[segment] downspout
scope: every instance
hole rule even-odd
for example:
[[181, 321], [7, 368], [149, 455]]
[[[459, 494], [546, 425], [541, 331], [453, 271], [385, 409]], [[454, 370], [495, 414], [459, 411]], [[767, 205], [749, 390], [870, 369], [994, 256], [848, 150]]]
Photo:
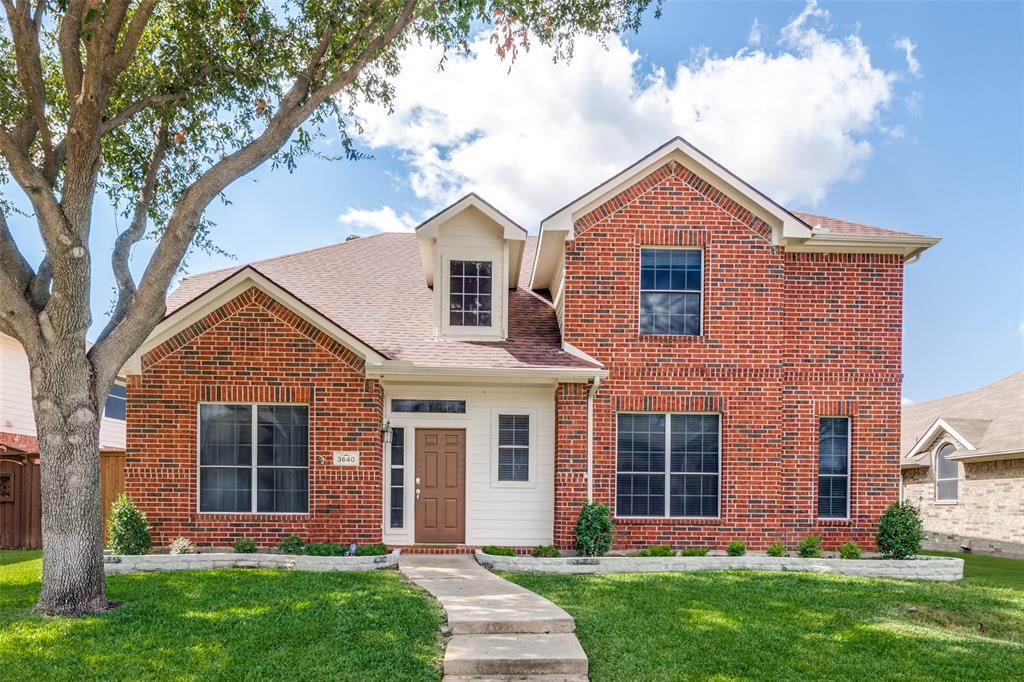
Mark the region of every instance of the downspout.
[[587, 502], [593, 502], [593, 425], [593, 409], [594, 399], [601, 383], [601, 377], [595, 377], [589, 389], [587, 403]]

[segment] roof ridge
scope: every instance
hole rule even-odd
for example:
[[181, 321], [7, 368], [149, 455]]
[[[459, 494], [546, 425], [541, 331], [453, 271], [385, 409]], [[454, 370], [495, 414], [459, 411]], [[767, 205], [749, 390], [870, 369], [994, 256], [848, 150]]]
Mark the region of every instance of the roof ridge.
[[970, 394], [979, 392], [997, 385], [1019, 377], [1024, 377], [1024, 370], [1020, 370], [1009, 375], [977, 388], [968, 390], [953, 394], [939, 397], [920, 402], [916, 402], [905, 407], [910, 408], [914, 408], [920, 406], [928, 405], [935, 402], [964, 396]]

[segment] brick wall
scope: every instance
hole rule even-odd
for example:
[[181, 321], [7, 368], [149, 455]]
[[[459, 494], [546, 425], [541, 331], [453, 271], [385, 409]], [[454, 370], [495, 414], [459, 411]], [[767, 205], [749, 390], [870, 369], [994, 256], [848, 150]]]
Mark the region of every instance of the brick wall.
[[574, 544], [574, 528], [580, 508], [587, 498], [587, 407], [589, 386], [584, 384], [559, 384], [555, 397], [556, 417], [555, 431], [554, 492], [555, 516], [553, 530], [554, 542], [558, 547], [569, 548]]
[[[164, 545], [182, 535], [201, 545], [227, 546], [240, 536], [249, 536], [264, 546], [272, 546], [292, 532], [309, 542], [380, 542], [382, 522], [382, 473], [380, 431], [383, 398], [378, 383], [364, 379], [362, 359], [260, 291], [251, 288], [144, 356], [142, 374], [130, 378], [128, 389], [126, 491], [149, 517], [156, 545]], [[298, 515], [252, 514], [201, 514], [197, 512], [197, 404], [203, 401], [240, 402], [295, 402], [309, 405], [309, 513]], [[356, 467], [333, 466], [332, 451], [359, 451], [361, 463]]]
[[[877, 519], [884, 507], [898, 497], [901, 360], [902, 260], [897, 256], [787, 253], [772, 244], [770, 227], [677, 163], [669, 163], [578, 221], [576, 239], [567, 242], [564, 332], [568, 342], [602, 361], [610, 372], [595, 401], [594, 470], [595, 499], [614, 506], [616, 413], [620, 411], [714, 411], [722, 414], [721, 517], [716, 519], [616, 519], [616, 547], [623, 548], [657, 544], [722, 546], [730, 539], [743, 538], [756, 550], [778, 539], [793, 544], [808, 532], [822, 533], [827, 549], [853, 538], [870, 549]], [[701, 246], [704, 256], [703, 333], [698, 337], [640, 336], [638, 328], [640, 246]], [[847, 521], [818, 521], [816, 512], [818, 416], [851, 416], [851, 518]], [[570, 527], [579, 506], [556, 504], [556, 529]], [[560, 413], [559, 450], [565, 440], [580, 439], [580, 428], [564, 423]], [[564, 547], [572, 541], [556, 530], [556, 537]], [[585, 409], [573, 411], [573, 419], [585, 419]]]
[[[954, 502], [937, 501], [935, 495], [934, 466], [904, 470], [904, 499], [919, 507], [926, 536], [924, 546], [930, 549], [958, 551], [965, 547], [979, 553], [1024, 557], [1024, 458], [989, 462], [959, 463], [958, 501]], [[929, 462], [934, 462], [934, 455], [940, 447], [952, 439], [937, 438], [929, 450]]]

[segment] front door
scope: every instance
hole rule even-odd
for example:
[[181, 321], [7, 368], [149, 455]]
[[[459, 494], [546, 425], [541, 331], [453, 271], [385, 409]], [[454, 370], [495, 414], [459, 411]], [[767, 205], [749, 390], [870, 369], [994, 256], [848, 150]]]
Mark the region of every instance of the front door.
[[465, 431], [457, 429], [416, 429], [415, 470], [416, 495], [415, 514], [415, 542], [420, 543], [463, 543], [465, 539]]

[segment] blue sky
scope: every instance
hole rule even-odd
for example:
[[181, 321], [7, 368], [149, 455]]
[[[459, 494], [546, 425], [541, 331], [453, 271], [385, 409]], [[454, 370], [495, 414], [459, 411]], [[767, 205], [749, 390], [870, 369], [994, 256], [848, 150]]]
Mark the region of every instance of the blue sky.
[[[229, 188], [230, 206], [213, 205], [208, 213], [218, 224], [216, 242], [242, 262], [340, 241], [349, 233], [368, 234], [381, 229], [404, 230], [463, 192], [474, 189], [534, 232], [539, 218], [679, 133], [788, 206], [943, 238], [942, 243], [906, 269], [904, 395], [916, 402], [978, 387], [1024, 368], [1024, 7], [1021, 3], [717, 3], [669, 1], [660, 20], [648, 19], [640, 33], [610, 40], [606, 49], [584, 40], [572, 63], [552, 66], [544, 49], [534, 49], [511, 69], [496, 63], [484, 36], [472, 55], [452, 60], [443, 74], [435, 70], [437, 55], [430, 46], [418, 46], [408, 53], [393, 117], [369, 107], [358, 108], [367, 130], [357, 142], [375, 158], [357, 163], [304, 160], [294, 174], [261, 168]], [[94, 225], [94, 333], [98, 332], [113, 295], [107, 259], [118, 223], [109, 207], [99, 206]], [[28, 253], [38, 253], [39, 241], [31, 220], [11, 220], [16, 237]], [[232, 263], [226, 257], [192, 254], [187, 270], [194, 273]], [[140, 268], [152, 247], [137, 248], [136, 266]]]

